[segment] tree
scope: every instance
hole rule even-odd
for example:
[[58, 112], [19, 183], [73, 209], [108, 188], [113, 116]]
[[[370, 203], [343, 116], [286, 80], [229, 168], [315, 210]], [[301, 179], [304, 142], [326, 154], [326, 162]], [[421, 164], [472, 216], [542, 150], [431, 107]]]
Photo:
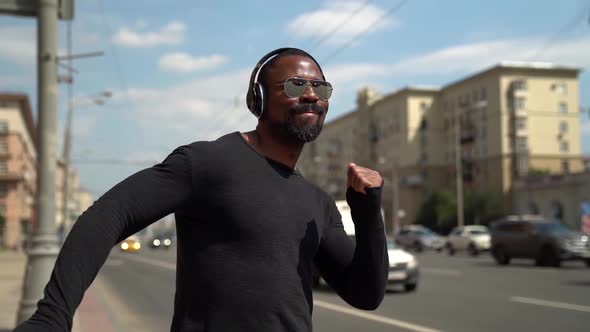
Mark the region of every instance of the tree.
[[496, 218], [500, 215], [499, 202], [497, 196], [492, 193], [487, 191], [479, 192], [467, 192], [465, 196], [465, 224], [478, 224], [487, 225], [492, 220]]
[[456, 211], [457, 210], [455, 197], [451, 192], [441, 190], [439, 191], [433, 191], [429, 196], [422, 204], [418, 212], [416, 219], [416, 223], [420, 224], [441, 233], [447, 233], [456, 223], [457, 216]]

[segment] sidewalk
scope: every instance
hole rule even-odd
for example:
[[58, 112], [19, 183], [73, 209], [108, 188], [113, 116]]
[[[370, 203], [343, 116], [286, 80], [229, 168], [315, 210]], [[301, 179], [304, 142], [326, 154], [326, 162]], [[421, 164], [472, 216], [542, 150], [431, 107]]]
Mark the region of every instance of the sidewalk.
[[[10, 332], [15, 326], [17, 313], [20, 299], [22, 295], [22, 288], [24, 272], [26, 261], [26, 254], [17, 252], [7, 251], [0, 251], [0, 332]], [[87, 291], [80, 306], [76, 312], [72, 331], [77, 332], [114, 332], [113, 322], [105, 305], [94, 286], [91, 286]]]

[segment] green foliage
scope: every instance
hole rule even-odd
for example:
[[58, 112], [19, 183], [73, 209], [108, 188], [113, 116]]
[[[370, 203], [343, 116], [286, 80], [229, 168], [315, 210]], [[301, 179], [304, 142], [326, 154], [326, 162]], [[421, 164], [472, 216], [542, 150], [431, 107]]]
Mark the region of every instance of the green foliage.
[[550, 175], [551, 173], [551, 171], [547, 169], [539, 169], [531, 168], [530, 170], [529, 168], [528, 175], [531, 176], [543, 176]]
[[[457, 205], [455, 193], [447, 191], [442, 190], [432, 192], [422, 204], [418, 212], [415, 223], [423, 225], [438, 232], [445, 234], [457, 225]], [[499, 201], [497, 196], [489, 192], [467, 192], [464, 197], [464, 221], [466, 225], [473, 224], [481, 224], [486, 225], [492, 220], [500, 215], [499, 205]]]
[[456, 224], [456, 201], [454, 195], [447, 191], [434, 191], [423, 203], [417, 214], [416, 223], [420, 224], [439, 232], [444, 232]]
[[492, 220], [500, 215], [500, 207], [498, 197], [490, 192], [485, 191], [483, 192], [468, 192], [465, 196], [465, 224], [480, 224], [487, 225]]

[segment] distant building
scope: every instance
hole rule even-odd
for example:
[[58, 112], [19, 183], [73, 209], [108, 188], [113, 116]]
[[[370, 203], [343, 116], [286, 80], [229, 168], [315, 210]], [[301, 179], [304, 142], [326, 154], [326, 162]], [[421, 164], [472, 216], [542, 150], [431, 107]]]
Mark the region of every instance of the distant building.
[[33, 211], [34, 197], [36, 190], [36, 163], [37, 153], [36, 148], [35, 127], [28, 97], [22, 94], [16, 94], [0, 93], [0, 214], [4, 221], [1, 227], [2, 233], [2, 246], [7, 248], [18, 249], [22, 248], [23, 244], [31, 230], [34, 217]]
[[338, 199], [343, 198], [346, 181], [346, 163], [350, 161], [380, 170], [386, 181], [383, 204], [387, 219], [392, 220], [393, 191], [388, 183], [396, 173], [399, 180], [399, 209], [405, 212], [404, 223], [412, 223], [421, 204], [432, 190], [445, 189], [454, 192], [456, 187], [456, 152], [458, 147], [461, 154], [465, 191], [487, 191], [498, 195], [503, 212], [513, 211], [512, 186], [515, 179], [526, 177], [530, 173], [576, 173], [584, 170], [580, 139], [578, 69], [543, 63], [526, 63], [505, 62], [442, 87], [410, 86], [384, 96], [378, 96], [372, 89], [366, 88], [358, 93], [356, 110], [326, 124], [320, 138], [305, 148], [298, 166], [304, 175]]
[[590, 171], [585, 173], [553, 175], [541, 175], [517, 180], [514, 184], [514, 203], [516, 212], [528, 214], [539, 214], [552, 219], [558, 220], [579, 231], [581, 230], [581, 204], [584, 202], [590, 203]]

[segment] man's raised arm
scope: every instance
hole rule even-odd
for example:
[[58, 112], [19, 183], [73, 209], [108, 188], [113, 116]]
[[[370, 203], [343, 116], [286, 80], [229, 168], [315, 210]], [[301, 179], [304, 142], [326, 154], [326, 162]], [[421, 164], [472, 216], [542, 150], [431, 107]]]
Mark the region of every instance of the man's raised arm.
[[378, 173], [369, 169], [351, 164], [349, 168], [348, 177], [347, 201], [351, 209], [351, 213], [355, 228], [356, 247], [345, 232], [341, 221], [341, 217], [335, 206], [332, 207], [330, 226], [321, 242], [319, 251], [316, 259], [321, 273], [326, 280], [346, 302], [355, 307], [367, 310], [373, 310], [377, 308], [383, 299], [386, 286], [389, 263], [383, 222], [381, 214], [381, 186], [383, 181]]
[[49, 281], [44, 291], [44, 297], [38, 304], [37, 310], [31, 318], [16, 328], [14, 332], [45, 331], [71, 331], [74, 312], [80, 303], [85, 292], [106, 260], [113, 246], [130, 235], [135, 233], [172, 212], [190, 199], [192, 192], [192, 180], [188, 145], [175, 149], [162, 163], [132, 175], [114, 187], [100, 198], [86, 211], [78, 219], [63, 245], [58, 256]]

